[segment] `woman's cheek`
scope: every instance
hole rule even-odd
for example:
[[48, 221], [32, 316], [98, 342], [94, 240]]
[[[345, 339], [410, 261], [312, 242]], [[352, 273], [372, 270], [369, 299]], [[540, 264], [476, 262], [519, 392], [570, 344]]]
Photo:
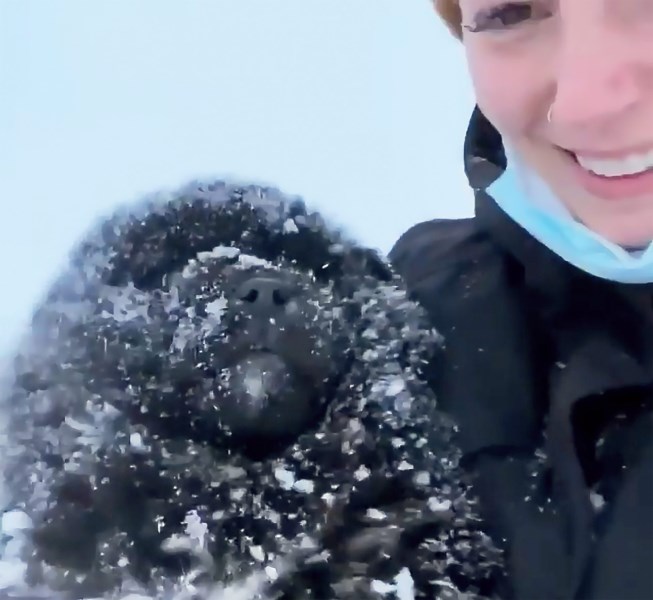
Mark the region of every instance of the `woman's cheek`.
[[518, 137], [526, 134], [530, 125], [536, 118], [539, 97], [538, 84], [539, 77], [533, 71], [533, 65], [529, 65], [519, 60], [512, 60], [504, 56], [495, 58], [472, 45], [467, 52], [469, 67], [477, 103], [485, 116], [504, 136]]

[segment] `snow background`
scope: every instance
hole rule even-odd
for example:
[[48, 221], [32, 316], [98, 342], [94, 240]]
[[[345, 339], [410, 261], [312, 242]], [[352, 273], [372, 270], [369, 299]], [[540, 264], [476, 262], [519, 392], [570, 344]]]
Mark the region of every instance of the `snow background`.
[[428, 0], [121, 0], [0, 0], [0, 281], [0, 361], [28, 320], [32, 307], [64, 261], [69, 248], [94, 218], [121, 203], [162, 187], [175, 187], [192, 177], [229, 176], [275, 185], [288, 193], [299, 194], [365, 242], [386, 252], [405, 229], [422, 219], [470, 215], [473, 202], [462, 169], [462, 140], [473, 102], [460, 48], [436, 18]]

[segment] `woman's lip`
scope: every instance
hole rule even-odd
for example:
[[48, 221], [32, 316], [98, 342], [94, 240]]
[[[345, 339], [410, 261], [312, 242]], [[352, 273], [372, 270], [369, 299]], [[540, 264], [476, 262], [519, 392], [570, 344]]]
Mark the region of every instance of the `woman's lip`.
[[647, 154], [653, 151], [653, 144], [649, 143], [624, 149], [616, 150], [597, 150], [573, 148], [561, 148], [566, 152], [575, 156], [579, 155], [586, 158], [591, 159], [616, 160], [623, 159], [629, 156]]
[[566, 151], [570, 161], [570, 165], [579, 184], [588, 192], [594, 196], [607, 200], [613, 201], [626, 200], [647, 195], [653, 196], [653, 168], [638, 174], [613, 177], [607, 177], [595, 174], [582, 167], [572, 152]]

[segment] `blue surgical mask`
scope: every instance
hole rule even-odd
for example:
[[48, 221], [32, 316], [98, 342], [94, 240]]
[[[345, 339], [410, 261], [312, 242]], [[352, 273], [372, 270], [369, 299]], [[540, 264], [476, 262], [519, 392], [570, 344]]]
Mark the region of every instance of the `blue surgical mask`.
[[514, 151], [506, 148], [508, 165], [504, 173], [487, 188], [487, 192], [492, 196], [502, 210], [535, 238], [570, 264], [594, 276], [612, 281], [632, 284], [653, 283], [653, 241], [639, 251], [629, 251], [605, 239], [576, 220], [540, 177], [519, 158]]

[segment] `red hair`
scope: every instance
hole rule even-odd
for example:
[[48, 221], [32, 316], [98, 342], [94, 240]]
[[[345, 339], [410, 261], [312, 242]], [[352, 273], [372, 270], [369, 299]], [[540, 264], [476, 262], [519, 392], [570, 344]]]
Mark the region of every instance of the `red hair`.
[[458, 0], [433, 0], [434, 6], [436, 11], [443, 20], [453, 35], [460, 39], [462, 36], [462, 16]]

